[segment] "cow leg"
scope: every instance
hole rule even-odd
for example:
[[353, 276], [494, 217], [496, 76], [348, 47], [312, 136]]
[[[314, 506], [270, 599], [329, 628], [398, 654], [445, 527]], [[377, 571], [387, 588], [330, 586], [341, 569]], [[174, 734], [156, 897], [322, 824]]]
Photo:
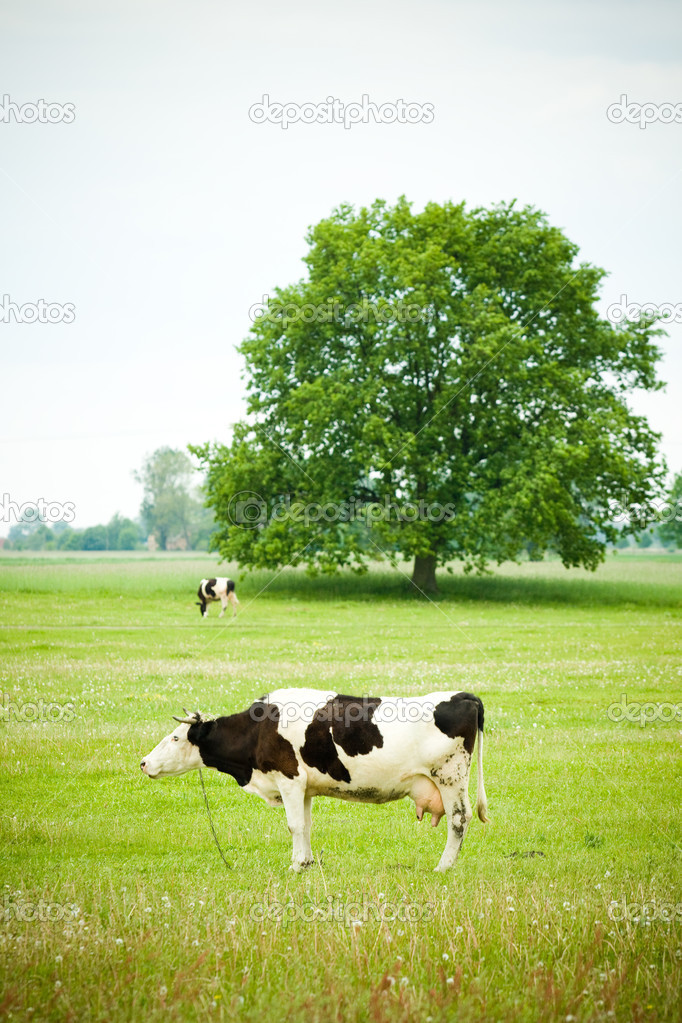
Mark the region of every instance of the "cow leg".
[[311, 819], [311, 797], [306, 795], [305, 791], [300, 784], [280, 784], [279, 788], [285, 810], [287, 821], [293, 842], [292, 859], [292, 869], [298, 872], [312, 865], [313, 859], [310, 841]]
[[467, 789], [460, 784], [454, 785], [439, 783], [439, 788], [445, 811], [448, 829], [446, 845], [438, 865], [434, 870], [444, 872], [454, 866], [469, 823], [472, 817], [472, 812]]
[[304, 818], [305, 834], [307, 837], [307, 851], [312, 862], [313, 856], [311, 846], [312, 812], [312, 797], [306, 794], [304, 798]]
[[223, 618], [227, 605], [227, 599], [224, 595], [220, 597], [221, 603], [221, 611], [219, 617]]

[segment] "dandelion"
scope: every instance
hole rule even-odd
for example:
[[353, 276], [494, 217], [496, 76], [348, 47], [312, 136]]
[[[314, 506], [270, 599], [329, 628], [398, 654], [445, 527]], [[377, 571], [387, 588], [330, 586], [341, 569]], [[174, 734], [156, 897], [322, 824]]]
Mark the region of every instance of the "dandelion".
[[448, 961], [449, 959], [450, 958], [448, 953], [444, 953], [442, 954], [442, 958], [444, 961]]
[[452, 977], [448, 977], [446, 980], [446, 984], [450, 986], [454, 985], [454, 978]]
[[58, 954], [55, 958], [55, 962], [57, 963], [61, 963], [63, 960], [63, 956], [60, 954]]
[[116, 937], [115, 942], [118, 945], [122, 945], [123, 943], [123, 939], [121, 938], [117, 938]]
[[167, 987], [164, 985], [162, 985], [159, 990], [159, 994], [161, 998], [165, 998], [167, 994]]

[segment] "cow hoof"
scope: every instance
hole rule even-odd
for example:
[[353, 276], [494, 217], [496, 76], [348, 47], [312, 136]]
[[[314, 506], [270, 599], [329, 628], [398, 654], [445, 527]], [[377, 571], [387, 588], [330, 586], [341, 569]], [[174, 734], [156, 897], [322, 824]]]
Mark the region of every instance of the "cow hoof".
[[313, 859], [302, 862], [298, 862], [291, 865], [290, 870], [299, 873], [305, 870], [310, 868], [314, 863]]

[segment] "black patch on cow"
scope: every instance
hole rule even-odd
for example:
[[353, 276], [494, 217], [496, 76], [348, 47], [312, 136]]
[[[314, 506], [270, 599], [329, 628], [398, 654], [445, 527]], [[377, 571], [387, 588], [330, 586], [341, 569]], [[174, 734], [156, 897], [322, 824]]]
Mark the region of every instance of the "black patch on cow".
[[316, 712], [312, 721], [307, 728], [305, 734], [305, 741], [300, 751], [302, 758], [307, 765], [316, 769], [337, 781], [350, 783], [351, 779], [349, 772], [339, 759], [337, 750], [330, 733], [330, 724], [328, 720], [318, 717], [323, 711], [323, 709]]
[[483, 731], [484, 717], [484, 710], [482, 702], [479, 697], [467, 692], [455, 693], [451, 698], [436, 705], [434, 713], [434, 723], [444, 734], [451, 738], [463, 737], [464, 741], [464, 748], [471, 757], [473, 753], [477, 730]]
[[279, 772], [291, 779], [298, 774], [298, 764], [293, 746], [278, 731], [279, 712], [277, 707], [257, 701], [246, 711], [189, 726], [188, 740], [198, 747], [204, 765], [232, 775], [241, 787], [248, 784], [255, 769], [264, 773]]
[[382, 701], [378, 698], [360, 698], [338, 694], [316, 711], [305, 733], [305, 741], [300, 752], [305, 763], [330, 776], [333, 780], [350, 783], [351, 777], [346, 767], [339, 758], [337, 745], [349, 756], [367, 755], [375, 748], [383, 746], [383, 736], [372, 719], [375, 709]]
[[231, 579], [227, 579], [226, 582], [226, 593], [234, 592], [235, 590], [235, 583]]
[[204, 588], [205, 592], [205, 596], [216, 599], [215, 587], [218, 579], [213, 578], [206, 581]]
[[393, 791], [387, 792], [375, 787], [366, 786], [348, 789], [344, 789], [335, 787], [326, 789], [323, 795], [337, 797], [349, 801], [379, 804], [398, 800], [403, 798], [406, 793], [399, 791]]

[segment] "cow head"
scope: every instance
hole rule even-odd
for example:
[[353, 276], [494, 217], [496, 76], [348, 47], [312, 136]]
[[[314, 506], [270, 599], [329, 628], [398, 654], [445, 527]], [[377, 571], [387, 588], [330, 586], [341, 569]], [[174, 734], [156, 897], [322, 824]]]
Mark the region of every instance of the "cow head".
[[200, 608], [200, 613], [202, 617], [207, 615], [207, 609], [206, 611], [207, 606], [206, 601], [202, 599], [202, 600], [195, 602]]
[[140, 765], [143, 772], [149, 777], [153, 779], [166, 776], [176, 776], [201, 767], [202, 761], [198, 747], [188, 739], [188, 733], [191, 727], [202, 722], [201, 713], [193, 712], [189, 714], [185, 710], [185, 718], [174, 717], [180, 724], [171, 734], [167, 736], [142, 760]]

